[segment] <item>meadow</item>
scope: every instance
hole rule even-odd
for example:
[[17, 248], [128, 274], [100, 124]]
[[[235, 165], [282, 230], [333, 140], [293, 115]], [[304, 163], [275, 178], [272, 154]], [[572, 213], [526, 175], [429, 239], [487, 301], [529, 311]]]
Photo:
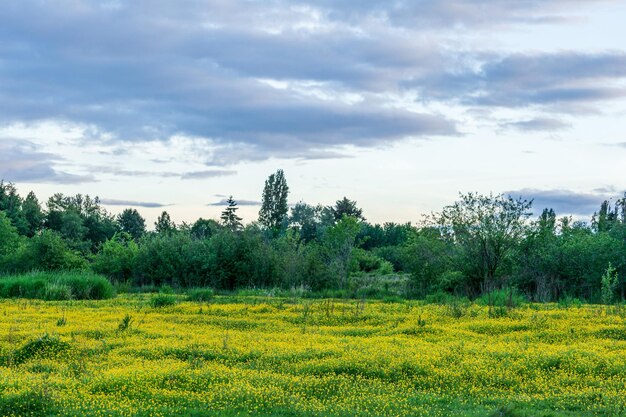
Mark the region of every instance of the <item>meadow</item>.
[[[0, 415], [5, 416], [233, 416], [238, 415], [311, 416], [626, 416], [626, 312], [619, 307], [573, 304], [527, 304], [510, 309], [468, 303], [426, 304], [420, 301], [316, 300], [262, 296], [206, 296], [209, 301], [189, 301], [183, 295], [123, 294], [109, 300], [55, 301], [11, 299], [0, 300]], [[202, 300], [201, 293], [193, 299]]]

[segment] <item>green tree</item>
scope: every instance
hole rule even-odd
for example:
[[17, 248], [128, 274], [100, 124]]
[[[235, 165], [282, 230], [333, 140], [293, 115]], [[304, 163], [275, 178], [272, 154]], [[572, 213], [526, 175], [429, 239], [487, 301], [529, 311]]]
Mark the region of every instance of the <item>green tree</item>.
[[190, 230], [190, 235], [197, 239], [208, 239], [220, 230], [221, 228], [220, 224], [214, 220], [200, 218], [193, 224]]
[[131, 235], [125, 232], [118, 232], [109, 240], [104, 243], [93, 259], [92, 269], [96, 272], [108, 276], [111, 280], [119, 282], [128, 282], [132, 277], [135, 260], [138, 252], [138, 247]]
[[338, 222], [345, 216], [353, 217], [360, 221], [364, 221], [365, 219], [362, 214], [362, 209], [358, 208], [356, 201], [349, 200], [348, 198], [344, 196], [343, 199], [336, 201], [335, 206], [329, 208], [336, 222]]
[[319, 230], [321, 226], [321, 215], [323, 208], [321, 205], [313, 206], [301, 201], [295, 204], [291, 209], [289, 220], [290, 227], [294, 230], [298, 232], [300, 238], [305, 242], [309, 242], [317, 238]]
[[[416, 295], [422, 297], [438, 291], [457, 292], [463, 289], [464, 282], [452, 279], [459, 277], [458, 271], [453, 271], [451, 261], [453, 247], [444, 239], [436, 228], [425, 227], [413, 235], [402, 249], [402, 265], [405, 271], [411, 274], [412, 287]], [[456, 272], [455, 275], [449, 272]]]
[[518, 289], [537, 301], [544, 302], [558, 299], [563, 288], [563, 280], [561, 260], [559, 255], [561, 250], [562, 236], [558, 235], [556, 214], [553, 209], [546, 208], [535, 222], [530, 226], [529, 231], [519, 247], [514, 257], [516, 261], [515, 266], [515, 283]]
[[328, 229], [324, 235], [323, 244], [325, 249], [326, 259], [328, 264], [335, 272], [339, 279], [338, 283], [340, 288], [346, 288], [348, 281], [350, 269], [350, 262], [356, 242], [356, 238], [360, 230], [360, 226], [358, 220], [353, 217], [343, 217], [336, 225]]
[[618, 275], [616, 270], [609, 261], [609, 264], [605, 272], [602, 276], [601, 281], [601, 295], [602, 303], [606, 305], [612, 304], [615, 298], [615, 291], [617, 287], [618, 283]]
[[42, 232], [27, 240], [22, 244], [11, 258], [13, 259], [10, 270], [12, 272], [25, 272], [33, 270], [40, 270], [44, 271], [57, 270], [79, 270], [86, 269], [87, 263], [85, 259], [77, 252], [68, 247], [67, 243], [58, 233], [51, 230], [44, 229]]
[[22, 200], [18, 193], [14, 184], [10, 183], [5, 183], [0, 179], [0, 211], [5, 212], [7, 216], [20, 235], [26, 235], [28, 231], [28, 224], [23, 215], [22, 208]]
[[474, 193], [460, 194], [460, 199], [452, 205], [444, 207], [442, 212], [433, 216], [434, 223], [440, 230], [444, 237], [459, 247], [461, 255], [459, 269], [463, 271], [469, 279], [467, 283], [467, 290], [473, 295], [481, 291], [486, 292], [491, 290], [497, 285], [496, 278], [500, 268], [528, 231], [528, 225], [526, 221], [531, 214], [530, 209], [533, 202], [520, 198], [515, 199], [509, 196], [499, 195], [482, 195]]
[[36, 195], [31, 191], [23, 201], [22, 204], [22, 212], [27, 224], [27, 230], [26, 234], [29, 238], [33, 236], [42, 229], [44, 222], [45, 216]]
[[111, 238], [119, 229], [114, 218], [100, 204], [98, 197], [92, 198], [88, 195], [78, 194], [74, 196], [68, 196], [58, 193], [50, 197], [47, 203], [48, 209], [45, 221], [46, 227], [61, 234], [71, 247], [85, 253], [90, 251], [95, 252], [100, 244]]
[[171, 219], [169, 214], [167, 211], [163, 211], [155, 223], [155, 229], [156, 233], [161, 234], [170, 234], [176, 230], [176, 225]]
[[271, 174], [265, 182], [262, 198], [262, 203], [259, 215], [259, 222], [264, 226], [269, 229], [276, 231], [281, 230], [288, 212], [288, 205], [287, 200], [289, 189], [282, 169], [278, 169], [275, 174]]
[[123, 212], [118, 215], [116, 219], [121, 231], [126, 233], [130, 235], [136, 242], [146, 233], [146, 229], [145, 220], [139, 213], [136, 209], [127, 208]]
[[227, 206], [221, 214], [222, 225], [232, 231], [236, 231], [240, 230], [244, 227], [241, 222], [242, 218], [237, 216], [235, 212], [239, 209], [231, 194], [227, 201]]
[[3, 261], [4, 258], [15, 251], [19, 242], [19, 236], [16, 228], [13, 226], [11, 221], [8, 217], [4, 212], [0, 211], [0, 267], [2, 267]]

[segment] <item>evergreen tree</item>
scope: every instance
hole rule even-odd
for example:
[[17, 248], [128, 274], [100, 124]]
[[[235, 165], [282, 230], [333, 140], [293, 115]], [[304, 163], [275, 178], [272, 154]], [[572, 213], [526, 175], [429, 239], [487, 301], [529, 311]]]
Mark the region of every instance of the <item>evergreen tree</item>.
[[171, 220], [170, 216], [167, 211], [163, 211], [161, 215], [160, 215], [155, 223], [155, 231], [160, 234], [169, 234], [176, 230], [176, 224]]
[[227, 206], [224, 210], [221, 215], [222, 224], [227, 228], [233, 231], [241, 230], [243, 226], [241, 222], [242, 218], [236, 215], [236, 211], [238, 210], [237, 203], [233, 199], [232, 194], [227, 201]]
[[362, 209], [357, 208], [356, 201], [349, 200], [346, 196], [342, 199], [337, 201], [334, 207], [330, 207], [330, 211], [331, 211], [336, 222], [340, 221], [344, 216], [354, 217], [358, 220], [364, 221], [365, 219], [362, 215]]
[[259, 214], [259, 222], [269, 229], [276, 230], [280, 229], [288, 212], [288, 208], [287, 199], [289, 191], [283, 170], [279, 169], [275, 174], [271, 174], [265, 182], [262, 198], [262, 205]]

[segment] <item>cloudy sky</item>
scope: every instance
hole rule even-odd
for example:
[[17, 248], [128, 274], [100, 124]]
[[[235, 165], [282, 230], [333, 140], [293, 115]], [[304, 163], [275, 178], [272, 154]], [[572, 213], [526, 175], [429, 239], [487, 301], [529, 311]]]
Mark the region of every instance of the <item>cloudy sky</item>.
[[290, 201], [330, 204], [344, 196], [357, 201], [370, 221], [419, 221], [422, 215], [454, 202], [459, 192], [510, 193], [535, 199], [537, 208], [551, 206], [560, 214], [589, 215], [603, 199], [618, 197], [626, 188], [626, 1], [596, 0], [299, 1], [279, 0], [4, 0], [0, 2], [0, 178], [14, 182], [23, 194], [33, 189], [43, 201], [53, 193], [98, 195], [112, 213], [134, 205], [151, 221], [165, 208], [177, 222], [219, 216], [221, 200], [232, 193], [247, 221], [255, 219], [265, 177], [282, 167], [291, 190]]

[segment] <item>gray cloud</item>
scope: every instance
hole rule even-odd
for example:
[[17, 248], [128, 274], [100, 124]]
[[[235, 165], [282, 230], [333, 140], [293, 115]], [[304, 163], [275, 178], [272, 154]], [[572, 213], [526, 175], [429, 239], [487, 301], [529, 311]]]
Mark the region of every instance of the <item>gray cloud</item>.
[[[548, 1], [536, 0], [519, 1], [515, 0], [450, 0], [442, 1], [420, 0], [402, 0], [390, 2], [371, 0], [363, 0], [356, 2], [336, 2], [329, 0], [324, 0], [316, 3], [325, 5], [331, 15], [340, 20], [349, 19], [353, 20], [368, 16], [378, 16], [382, 19], [390, 20], [395, 24], [407, 27], [449, 28], [498, 27], [514, 24], [542, 24], [559, 22], [569, 19], [572, 15], [574, 10], [578, 10], [587, 3], [582, 0], [552, 0]], [[611, 3], [611, 0], [593, 2], [595, 3]]]
[[521, 196], [528, 199], [533, 199], [533, 210], [537, 215], [545, 208], [553, 208], [558, 215], [571, 215], [590, 216], [600, 208], [601, 203], [605, 200], [610, 200], [615, 194], [598, 193], [594, 192], [590, 193], [578, 192], [563, 189], [545, 190], [527, 188], [515, 191], [504, 192], [506, 194], [516, 196]]
[[[95, 125], [121, 140], [164, 139], [176, 133], [209, 139], [216, 144], [246, 143], [254, 146], [260, 159], [284, 154], [305, 155], [312, 149], [347, 144], [369, 146], [407, 138], [457, 134], [454, 122], [439, 114], [417, 113], [387, 106], [385, 102], [364, 96], [358, 105], [331, 98], [338, 90], [387, 92], [396, 85], [401, 72], [414, 71], [439, 59], [435, 48], [396, 38], [390, 31], [384, 36], [364, 37], [347, 26], [337, 26], [328, 31], [311, 31], [283, 28], [277, 33], [270, 30], [278, 22], [310, 21], [310, 14], [283, 8], [282, 3], [225, 5], [218, 0], [204, 4], [192, 2], [179, 9], [169, 2], [120, 2], [119, 7], [109, 8], [88, 1], [49, 3], [10, 0], [0, 4], [0, 52], [4, 58], [0, 71], [0, 104], [12, 103], [0, 117], [6, 121], [51, 118]], [[276, 87], [259, 80], [266, 78], [308, 83], [315, 80], [329, 97], [311, 96], [306, 85], [298, 89]]]
[[[458, 134], [457, 122], [435, 111], [414, 112], [391, 103], [390, 96], [416, 92], [424, 103], [452, 101], [467, 106], [525, 107], [533, 105], [559, 107], [562, 112], [589, 111], [585, 106], [626, 96], [626, 92], [609, 84], [626, 78], [626, 54], [620, 53], [579, 54], [568, 52], [503, 55], [486, 52], [455, 50], [440, 32], [559, 21], [587, 2], [581, 0], [525, 1], [452, 0], [436, 2], [428, 0], [383, 2], [370, 0], [351, 2], [273, 0], [268, 2], [210, 0], [185, 2], [141, 0], [116, 2], [8, 0], [0, 2], [0, 122], [27, 122], [48, 119], [87, 124], [111, 135], [111, 153], [118, 156], [125, 148], [115, 148], [116, 141], [162, 140], [178, 134], [200, 138], [216, 148], [206, 164], [220, 166], [272, 157], [311, 159], [340, 157], [341, 145], [378, 146], [410, 138], [425, 138]], [[540, 129], [540, 120], [508, 126], [525, 130]], [[549, 127], [544, 118], [542, 129]]]
[[168, 204], [164, 204], [152, 202], [146, 202], [125, 200], [109, 199], [104, 198], [100, 199], [100, 203], [104, 205], [117, 206], [133, 206], [149, 208], [156, 208], [169, 206]]
[[553, 131], [566, 129], [572, 126], [570, 124], [554, 118], [536, 118], [521, 121], [501, 123], [502, 128], [510, 128], [525, 132], [546, 131]]
[[[238, 206], [260, 206], [262, 202], [250, 200], [239, 200], [235, 199], [235, 203], [236, 202]], [[227, 198], [226, 198], [214, 203], [209, 203], [208, 206], [227, 206], [228, 204], [227, 202]]]
[[90, 175], [77, 175], [61, 171], [53, 166], [64, 159], [60, 156], [49, 153], [38, 151], [37, 146], [27, 141], [21, 140], [0, 139], [0, 178], [8, 181], [17, 182], [62, 183], [67, 184], [76, 183], [92, 182], [96, 180]]
[[433, 76], [429, 79], [416, 79], [407, 85], [423, 90], [429, 97], [447, 100], [455, 100], [468, 105], [508, 107], [524, 107], [533, 105], [550, 106], [569, 113], [578, 104], [591, 104], [601, 101], [626, 97], [626, 89], [611, 86], [609, 82], [626, 79], [626, 52], [610, 52], [590, 54], [571, 52], [557, 52], [537, 54], [516, 54], [505, 56], [500, 56], [489, 54], [477, 58], [482, 62], [479, 66]]
[[188, 172], [182, 175], [180, 179], [203, 179], [217, 177], [235, 175], [237, 172], [233, 170], [207, 170], [203, 171]]

